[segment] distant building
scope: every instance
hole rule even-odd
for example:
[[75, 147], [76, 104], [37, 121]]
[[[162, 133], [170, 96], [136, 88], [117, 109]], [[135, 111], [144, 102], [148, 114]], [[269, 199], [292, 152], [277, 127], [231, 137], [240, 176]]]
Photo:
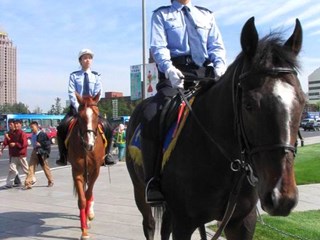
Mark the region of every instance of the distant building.
[[313, 73], [308, 76], [308, 91], [309, 103], [315, 103], [320, 101], [320, 67], [313, 72]]
[[105, 96], [104, 98], [106, 99], [119, 98], [123, 97], [123, 93], [121, 92], [105, 92]]
[[8, 37], [7, 33], [0, 29], [0, 105], [7, 104], [5, 103], [13, 104], [17, 102], [17, 60], [16, 62], [17, 57], [17, 53], [16, 48], [13, 43]]

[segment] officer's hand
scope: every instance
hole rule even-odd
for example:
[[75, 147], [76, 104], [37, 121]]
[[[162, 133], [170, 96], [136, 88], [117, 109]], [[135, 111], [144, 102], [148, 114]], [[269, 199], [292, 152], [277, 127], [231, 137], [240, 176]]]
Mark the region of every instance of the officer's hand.
[[184, 86], [184, 76], [181, 71], [173, 66], [169, 68], [168, 68], [166, 72], [165, 73], [166, 78], [169, 79], [173, 88], [183, 88]]

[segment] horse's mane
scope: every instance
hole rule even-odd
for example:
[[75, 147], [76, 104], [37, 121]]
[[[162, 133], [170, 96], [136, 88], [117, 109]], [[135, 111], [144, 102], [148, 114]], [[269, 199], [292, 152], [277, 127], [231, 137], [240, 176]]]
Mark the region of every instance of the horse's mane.
[[[298, 70], [300, 67], [295, 54], [288, 48], [284, 46], [285, 42], [282, 36], [282, 33], [278, 32], [272, 32], [259, 40], [257, 48], [255, 54], [253, 58], [250, 62], [252, 70], [256, 70], [258, 71], [267, 67], [278, 66], [287, 67], [292, 68]], [[245, 54], [242, 51], [237, 57], [233, 64], [238, 65], [240, 61], [244, 61]]]

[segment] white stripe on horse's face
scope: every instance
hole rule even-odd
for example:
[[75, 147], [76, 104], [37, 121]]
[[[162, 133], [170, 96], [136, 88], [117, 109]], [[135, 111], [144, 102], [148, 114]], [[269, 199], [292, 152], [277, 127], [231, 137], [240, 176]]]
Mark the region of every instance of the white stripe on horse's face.
[[[92, 123], [93, 110], [91, 108], [87, 108], [86, 111], [86, 113], [88, 121], [87, 130], [93, 130]], [[95, 141], [95, 137], [93, 132], [91, 131], [90, 131], [86, 134], [88, 134], [88, 145], [94, 146]]]
[[276, 97], [280, 99], [283, 104], [285, 111], [285, 115], [286, 129], [287, 137], [285, 141], [289, 144], [290, 142], [290, 127], [289, 125], [291, 121], [291, 112], [293, 108], [293, 103], [295, 98], [295, 94], [294, 87], [287, 83], [280, 80], [277, 80], [274, 86], [273, 93]]

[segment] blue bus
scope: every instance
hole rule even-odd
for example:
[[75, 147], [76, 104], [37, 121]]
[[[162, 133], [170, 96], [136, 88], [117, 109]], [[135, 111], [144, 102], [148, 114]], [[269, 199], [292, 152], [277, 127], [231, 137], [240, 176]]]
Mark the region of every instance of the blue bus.
[[30, 124], [33, 121], [37, 121], [41, 127], [57, 127], [62, 119], [63, 119], [65, 115], [57, 115], [37, 114], [0, 114], [0, 142], [2, 143], [4, 139], [4, 135], [9, 129], [8, 123], [10, 119], [18, 119], [22, 121], [22, 128], [28, 128]]

